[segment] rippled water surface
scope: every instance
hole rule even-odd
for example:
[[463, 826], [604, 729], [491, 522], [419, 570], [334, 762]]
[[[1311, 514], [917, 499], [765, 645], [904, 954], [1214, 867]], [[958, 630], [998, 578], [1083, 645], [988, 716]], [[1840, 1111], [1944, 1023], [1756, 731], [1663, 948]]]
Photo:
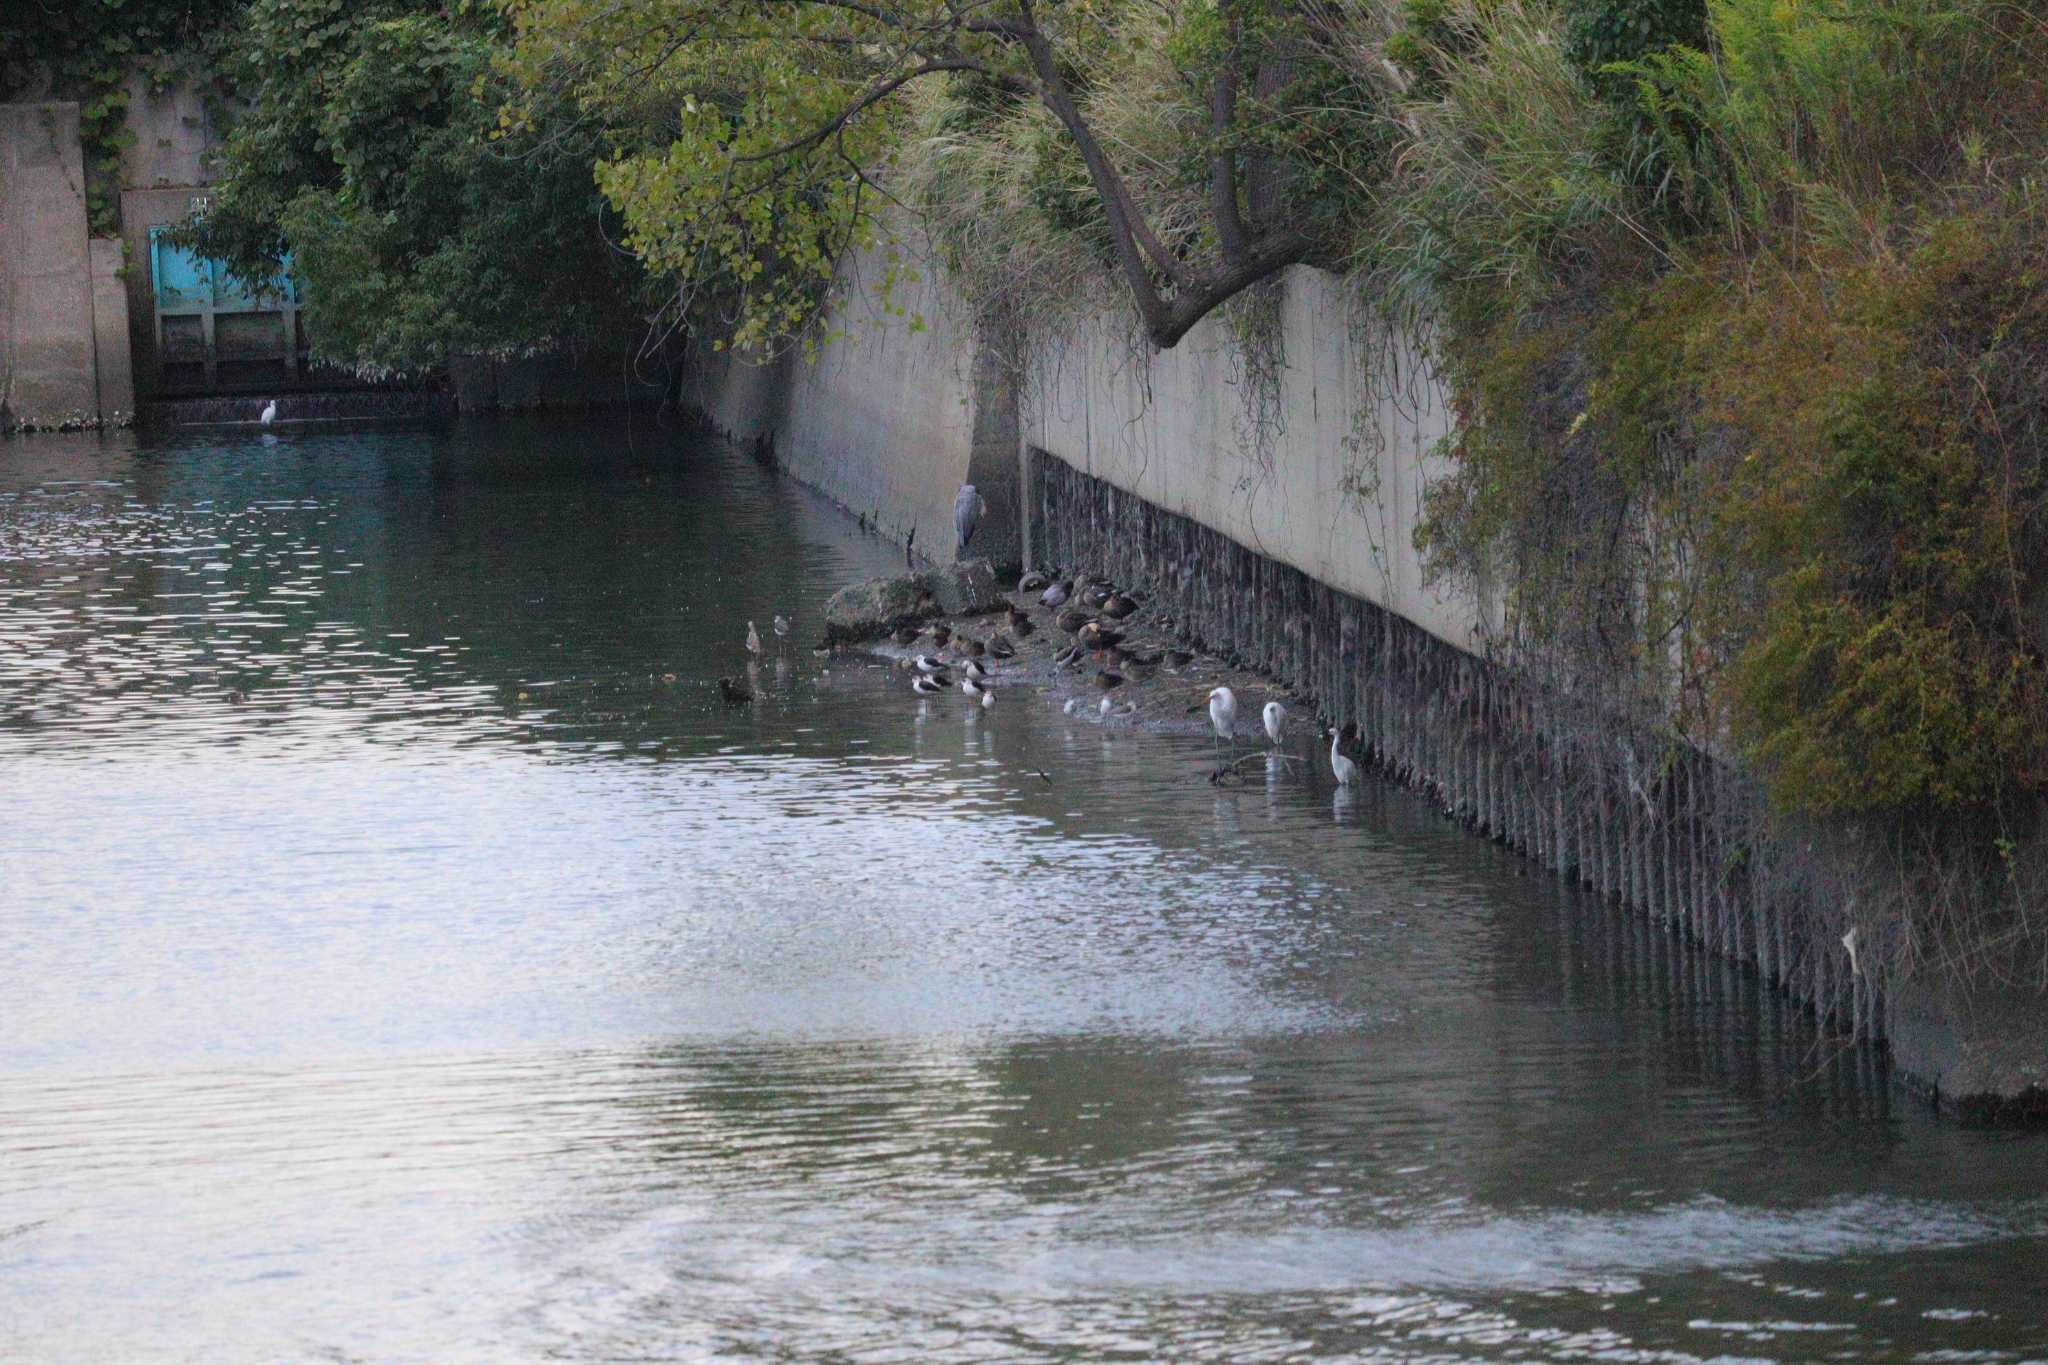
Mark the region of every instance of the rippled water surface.
[[1340, 800], [1310, 764], [1276, 764], [1241, 790], [1206, 784], [1207, 743], [1075, 721], [1015, 691], [988, 714], [916, 699], [880, 664], [793, 648], [760, 669], [751, 713], [721, 707], [712, 680], [742, 669], [745, 624], [789, 612], [807, 645], [832, 588], [897, 560], [830, 506], [715, 446], [610, 419], [308, 436], [29, 439], [0, 444], [0, 1359], [171, 1360], [2019, 1359], [2048, 1357], [2048, 1142], [1939, 1120], [1745, 979], [1579, 897], [1380, 787]]

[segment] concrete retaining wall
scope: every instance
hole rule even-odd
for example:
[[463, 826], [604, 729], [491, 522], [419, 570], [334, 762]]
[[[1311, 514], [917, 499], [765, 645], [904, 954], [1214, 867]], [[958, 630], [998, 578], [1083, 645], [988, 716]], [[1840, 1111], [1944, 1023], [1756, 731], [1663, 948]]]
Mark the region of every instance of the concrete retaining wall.
[[1173, 350], [1151, 356], [1135, 351], [1124, 326], [1085, 326], [1053, 352], [1033, 357], [1024, 422], [1026, 443], [1159, 508], [1192, 518], [1252, 550], [1343, 592], [1374, 602], [1454, 646], [1480, 649], [1489, 613], [1481, 603], [1449, 599], [1425, 586], [1413, 539], [1425, 486], [1439, 472], [1432, 448], [1451, 428], [1442, 395], [1409, 345], [1362, 312], [1341, 280], [1318, 270], [1291, 269], [1266, 298], [1278, 316], [1262, 360], [1251, 360], [1225, 321], [1213, 314]]
[[766, 366], [722, 353], [700, 353], [687, 368], [682, 393], [727, 434], [767, 449], [791, 472], [895, 539], [908, 542], [925, 559], [946, 563], [955, 557], [954, 503], [961, 484], [972, 482], [991, 508], [969, 554], [1006, 567], [1020, 560], [1021, 491], [1014, 392], [1008, 392], [976, 323], [942, 288], [934, 270], [888, 284], [889, 263], [883, 251], [859, 253], [849, 266], [846, 299], [831, 324], [847, 334], [808, 359], [793, 355]]
[[1357, 721], [1373, 760], [1392, 777], [1429, 794], [1447, 814], [1720, 958], [1749, 965], [1845, 1039], [1887, 1044], [1910, 1077], [1948, 1098], [2010, 1097], [2048, 1084], [2048, 1001], [2039, 996], [1960, 1002], [1922, 984], [1855, 973], [1842, 943], [1854, 857], [1772, 844], [1755, 784], [1712, 756], [1550, 693], [1498, 661], [1487, 647], [1500, 619], [1491, 590], [1451, 597], [1425, 586], [1413, 538], [1449, 416], [1412, 351], [1359, 316], [1336, 278], [1297, 268], [1273, 290], [1273, 344], [1241, 348], [1224, 322], [1207, 320], [1172, 352], [1151, 356], [1128, 342], [1119, 311], [1066, 337], [1018, 339], [966, 320], [929, 279], [902, 302], [923, 316], [919, 333], [880, 309], [866, 259], [834, 324], [857, 333], [812, 364], [749, 367], [700, 358], [685, 387], [721, 428], [772, 449], [789, 470], [898, 536], [941, 524], [960, 480], [1022, 488], [1015, 510], [1025, 560], [1092, 570], [1142, 590], [1206, 647], [1273, 673], [1335, 722]]

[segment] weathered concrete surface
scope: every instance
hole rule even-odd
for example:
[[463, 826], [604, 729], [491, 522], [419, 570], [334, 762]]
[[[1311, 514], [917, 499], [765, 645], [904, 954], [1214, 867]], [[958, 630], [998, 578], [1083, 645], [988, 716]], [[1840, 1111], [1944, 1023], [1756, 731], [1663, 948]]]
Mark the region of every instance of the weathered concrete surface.
[[132, 368], [127, 294], [122, 276], [123, 246], [118, 238], [94, 238], [90, 243], [98, 412], [101, 423], [112, 426], [128, 425], [134, 419], [136, 400]]
[[217, 122], [204, 92], [193, 81], [180, 79], [160, 84], [147, 69], [132, 70], [126, 83], [129, 102], [125, 121], [135, 140], [120, 152], [121, 185], [128, 189], [201, 186], [209, 183], [212, 177], [207, 158], [220, 147], [225, 132]]
[[901, 627], [916, 625], [944, 616], [976, 615], [1008, 605], [987, 560], [968, 560], [927, 572], [869, 579], [840, 590], [828, 602], [825, 613], [827, 641], [852, 643], [875, 639]]
[[1888, 994], [1888, 1041], [1896, 1064], [1908, 1078], [1932, 1090], [1940, 1101], [1966, 1108], [2048, 1115], [2048, 998], [2026, 990], [1985, 988], [1967, 995], [1952, 983], [1895, 982]]
[[[1414, 351], [1361, 310], [1341, 279], [1302, 267], [1288, 271], [1275, 290], [1278, 318], [1270, 351], [1253, 359], [1215, 314], [1168, 353], [1135, 353], [1121, 317], [1080, 328], [1068, 344], [1032, 365], [1023, 440], [1093, 477], [1211, 528], [1243, 546], [1331, 587], [1376, 603], [1451, 644], [1478, 648], [1487, 616], [1482, 604], [1457, 600], [1426, 588], [1414, 539], [1425, 485], [1441, 471], [1431, 447], [1451, 429], [1442, 397]], [[1263, 366], [1273, 377], [1261, 401], [1255, 376]]]
[[957, 556], [952, 507], [961, 484], [973, 482], [991, 510], [968, 553], [1007, 567], [1021, 560], [1015, 394], [986, 362], [977, 327], [928, 263], [887, 288], [888, 254], [880, 250], [855, 254], [844, 275], [846, 296], [831, 325], [847, 334], [808, 360], [795, 355], [763, 367], [719, 352], [695, 356], [686, 375], [683, 394], [734, 440], [766, 448], [797, 479], [819, 490], [900, 542], [911, 541], [919, 557], [944, 564]]
[[77, 104], [53, 103], [0, 105], [0, 426], [48, 427], [89, 425], [98, 419], [93, 287]]

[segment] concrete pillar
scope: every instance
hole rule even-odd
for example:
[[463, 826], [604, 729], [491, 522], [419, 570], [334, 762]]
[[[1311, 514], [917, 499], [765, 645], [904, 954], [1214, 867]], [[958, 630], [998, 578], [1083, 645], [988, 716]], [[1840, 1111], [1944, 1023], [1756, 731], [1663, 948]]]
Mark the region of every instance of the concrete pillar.
[[123, 243], [119, 238], [94, 238], [89, 244], [98, 404], [98, 417], [107, 426], [124, 426], [132, 421], [136, 407], [126, 288], [122, 275]]
[[47, 427], [90, 425], [98, 416], [92, 274], [88, 251], [86, 200], [77, 103], [52, 103], [0, 105], [0, 425]]

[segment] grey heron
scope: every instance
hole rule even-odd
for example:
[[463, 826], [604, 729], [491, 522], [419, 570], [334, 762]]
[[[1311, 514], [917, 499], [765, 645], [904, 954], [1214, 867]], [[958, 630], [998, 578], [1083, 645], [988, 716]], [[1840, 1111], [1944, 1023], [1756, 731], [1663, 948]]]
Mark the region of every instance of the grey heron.
[[957, 553], [964, 554], [971, 542], [980, 520], [987, 515], [987, 505], [973, 484], [964, 484], [956, 497], [955, 512], [955, 521], [958, 538]]

